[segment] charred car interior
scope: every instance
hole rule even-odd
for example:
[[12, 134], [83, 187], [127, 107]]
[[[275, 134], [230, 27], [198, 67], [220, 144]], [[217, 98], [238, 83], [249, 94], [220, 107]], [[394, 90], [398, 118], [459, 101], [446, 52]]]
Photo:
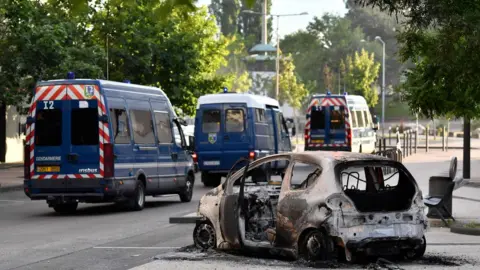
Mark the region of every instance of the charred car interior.
[[[202, 248], [266, 250], [294, 258], [305, 257], [309, 259], [327, 259], [338, 254], [350, 262], [361, 255], [371, 256], [400, 254], [410, 258], [419, 258], [425, 252], [426, 244], [424, 233], [426, 225], [422, 195], [413, 177], [402, 164], [380, 157], [364, 154], [320, 152], [305, 152], [274, 155], [254, 161], [230, 173], [224, 183], [203, 196], [199, 204], [198, 213], [202, 218], [198, 221], [193, 234], [195, 244]], [[274, 175], [264, 171], [277, 167], [280, 162], [285, 169]]]

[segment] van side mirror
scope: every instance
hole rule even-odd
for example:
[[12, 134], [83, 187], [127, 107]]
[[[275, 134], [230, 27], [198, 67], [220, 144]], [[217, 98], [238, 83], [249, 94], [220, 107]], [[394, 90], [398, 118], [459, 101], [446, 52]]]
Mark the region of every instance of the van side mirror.
[[378, 123], [378, 119], [376, 115], [374, 115], [372, 120], [374, 125], [377, 125]]
[[103, 123], [108, 123], [108, 119], [109, 120], [107, 115], [103, 115], [99, 117], [99, 121], [101, 121]]
[[180, 118], [175, 118], [175, 119], [180, 125], [187, 126], [188, 125], [186, 121], [184, 119]]
[[35, 119], [31, 116], [28, 116], [26, 119], [26, 124], [30, 125], [31, 124], [35, 123]]
[[292, 137], [296, 135], [296, 129], [297, 128], [293, 127], [291, 133], [291, 135]]

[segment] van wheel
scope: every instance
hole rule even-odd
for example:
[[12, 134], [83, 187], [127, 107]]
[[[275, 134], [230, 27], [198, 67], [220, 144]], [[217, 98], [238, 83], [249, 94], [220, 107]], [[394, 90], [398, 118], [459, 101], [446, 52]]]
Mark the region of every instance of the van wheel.
[[181, 202], [190, 202], [192, 198], [194, 185], [194, 180], [192, 176], [190, 175], [188, 175], [186, 181], [185, 186], [182, 190], [180, 194], [179, 194]]
[[66, 214], [75, 212], [78, 206], [78, 203], [76, 202], [74, 203], [72, 203], [58, 204], [53, 207], [56, 213]]
[[360, 145], [359, 149], [359, 153], [362, 153], [362, 145]]
[[145, 190], [144, 186], [142, 182], [137, 180], [137, 182], [135, 192], [133, 198], [131, 198], [128, 202], [128, 208], [133, 211], [140, 211], [144, 208], [145, 200]]
[[204, 173], [202, 172], [201, 176], [201, 180], [206, 187], [216, 187], [220, 185], [221, 181], [221, 175], [217, 174], [212, 174]]

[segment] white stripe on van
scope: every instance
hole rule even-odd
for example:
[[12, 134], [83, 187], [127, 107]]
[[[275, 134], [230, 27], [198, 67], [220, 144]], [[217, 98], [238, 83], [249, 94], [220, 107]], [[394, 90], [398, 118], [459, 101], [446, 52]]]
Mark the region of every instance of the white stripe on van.
[[49, 86], [42, 86], [44, 87], [40, 87], [39, 90], [38, 89], [35, 95], [35, 101], [37, 101], [40, 96], [46, 91]]
[[115, 168], [118, 169], [142, 168], [152, 168], [161, 167], [165, 168], [169, 167], [186, 166], [190, 166], [193, 164], [190, 162], [158, 162], [160, 163], [154, 162], [149, 162], [147, 163], [119, 163], [115, 164]]

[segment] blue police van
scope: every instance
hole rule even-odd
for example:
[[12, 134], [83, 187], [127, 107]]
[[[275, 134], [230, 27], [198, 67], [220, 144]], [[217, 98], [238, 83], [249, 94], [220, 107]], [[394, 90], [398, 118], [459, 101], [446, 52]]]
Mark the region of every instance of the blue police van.
[[37, 84], [27, 119], [27, 125], [24, 168], [25, 172], [24, 190], [26, 195], [33, 200], [44, 200], [57, 212], [63, 213], [75, 211], [79, 202], [93, 203], [100, 202], [117, 202], [125, 205], [132, 210], [143, 210], [146, 195], [178, 194], [182, 203], [191, 201], [195, 177], [191, 158], [182, 130], [183, 120], [177, 117], [168, 98], [162, 90], [157, 88], [103, 80], [75, 79], [73, 74], [69, 73], [69, 80], [60, 80], [42, 81]]
[[[221, 177], [226, 175], [235, 163], [242, 158], [247, 158], [252, 160], [272, 154], [287, 152], [291, 151], [290, 135], [287, 128], [286, 122], [280, 109], [278, 101], [268, 97], [242, 93], [226, 93], [205, 95], [199, 98], [196, 112], [194, 136], [194, 156], [201, 172], [201, 180], [205, 186], [218, 186], [221, 182]], [[286, 164], [280, 162], [271, 168], [260, 168], [251, 177], [268, 178], [273, 174], [277, 174], [285, 168]]]

